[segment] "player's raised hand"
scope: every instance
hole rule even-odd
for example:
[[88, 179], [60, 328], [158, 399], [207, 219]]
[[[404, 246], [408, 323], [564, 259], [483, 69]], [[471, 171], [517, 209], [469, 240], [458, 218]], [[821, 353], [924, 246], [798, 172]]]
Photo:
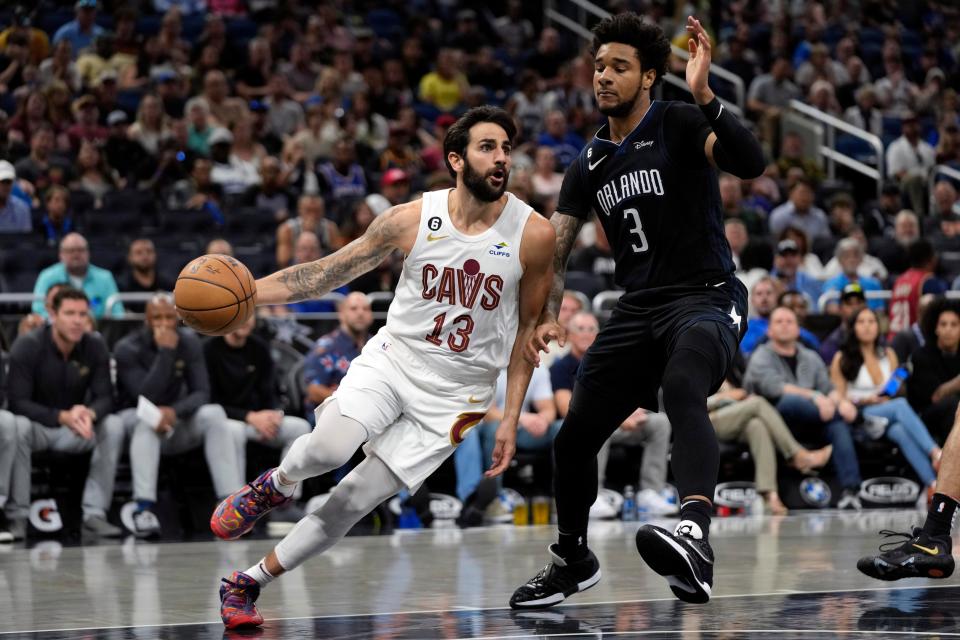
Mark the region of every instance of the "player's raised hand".
[[495, 433], [495, 446], [492, 456], [492, 466], [485, 472], [484, 476], [488, 478], [496, 477], [505, 471], [508, 467], [516, 451], [516, 444], [517, 424], [514, 422], [510, 422], [503, 420]]
[[539, 351], [549, 353], [549, 343], [555, 340], [562, 349], [566, 342], [566, 329], [556, 322], [547, 322], [537, 326], [531, 338], [523, 347], [523, 352], [525, 360], [533, 366], [538, 367], [540, 363]]
[[709, 36], [699, 21], [692, 16], [688, 16], [686, 30], [691, 37], [688, 43], [689, 58], [686, 68], [686, 80], [697, 103], [705, 104], [713, 100], [713, 94], [708, 85], [708, 79], [711, 60], [711, 46]]

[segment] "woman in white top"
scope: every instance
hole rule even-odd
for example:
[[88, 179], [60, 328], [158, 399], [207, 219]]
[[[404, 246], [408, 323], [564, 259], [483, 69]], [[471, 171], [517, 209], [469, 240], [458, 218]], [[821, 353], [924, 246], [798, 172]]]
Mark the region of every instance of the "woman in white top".
[[158, 156], [160, 142], [169, 132], [163, 107], [159, 97], [153, 94], [147, 94], [142, 99], [138, 108], [135, 122], [128, 128], [128, 136], [139, 143], [152, 156]]
[[554, 150], [547, 146], [541, 146], [536, 149], [535, 160], [535, 168], [532, 176], [533, 194], [535, 199], [541, 203], [556, 198], [559, 194], [564, 174], [556, 171], [556, 158]]
[[936, 475], [933, 465], [938, 464], [941, 452], [921, 420], [903, 397], [894, 398], [880, 394], [899, 364], [893, 349], [879, 345], [880, 327], [877, 312], [865, 307], [850, 319], [846, 340], [831, 363], [831, 379], [838, 392], [858, 406], [865, 417], [881, 418], [889, 421], [884, 437], [896, 443], [924, 485], [929, 487], [935, 485]]

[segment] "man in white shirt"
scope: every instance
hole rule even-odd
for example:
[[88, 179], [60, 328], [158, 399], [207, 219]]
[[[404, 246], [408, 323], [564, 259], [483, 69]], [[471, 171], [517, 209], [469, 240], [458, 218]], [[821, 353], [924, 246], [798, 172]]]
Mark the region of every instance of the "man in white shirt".
[[935, 152], [932, 146], [920, 138], [921, 128], [916, 114], [910, 113], [902, 118], [902, 135], [889, 145], [886, 153], [887, 175], [896, 179], [910, 200], [912, 210], [922, 217], [927, 214], [927, 178], [931, 169], [935, 166]]

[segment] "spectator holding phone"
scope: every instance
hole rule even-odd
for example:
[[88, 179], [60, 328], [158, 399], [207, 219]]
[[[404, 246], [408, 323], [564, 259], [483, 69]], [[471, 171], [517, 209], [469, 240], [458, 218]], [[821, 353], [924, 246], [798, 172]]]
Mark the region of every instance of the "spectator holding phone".
[[835, 388], [841, 395], [855, 404], [865, 418], [874, 418], [873, 424], [887, 423], [884, 431], [877, 430], [876, 438], [883, 436], [896, 443], [924, 485], [932, 487], [937, 477], [933, 465], [938, 463], [942, 452], [917, 414], [903, 397], [895, 397], [899, 392], [906, 374], [906, 369], [898, 369], [898, 359], [893, 349], [879, 345], [880, 325], [876, 312], [867, 306], [851, 317], [845, 340], [839, 352], [834, 356], [831, 366], [831, 379]]

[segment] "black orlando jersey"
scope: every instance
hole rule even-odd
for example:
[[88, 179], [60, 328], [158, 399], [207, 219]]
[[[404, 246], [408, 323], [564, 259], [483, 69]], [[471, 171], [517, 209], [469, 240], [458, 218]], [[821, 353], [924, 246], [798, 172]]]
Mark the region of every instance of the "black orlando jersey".
[[610, 141], [608, 125], [603, 126], [565, 173], [557, 209], [559, 213], [585, 219], [594, 210], [606, 233], [616, 261], [615, 282], [627, 291], [630, 299], [651, 302], [679, 297], [690, 290], [730, 279], [735, 268], [724, 232], [722, 208], [716, 171], [708, 164], [703, 148], [711, 129], [699, 108], [688, 103], [654, 101], [636, 128], [618, 144]]

